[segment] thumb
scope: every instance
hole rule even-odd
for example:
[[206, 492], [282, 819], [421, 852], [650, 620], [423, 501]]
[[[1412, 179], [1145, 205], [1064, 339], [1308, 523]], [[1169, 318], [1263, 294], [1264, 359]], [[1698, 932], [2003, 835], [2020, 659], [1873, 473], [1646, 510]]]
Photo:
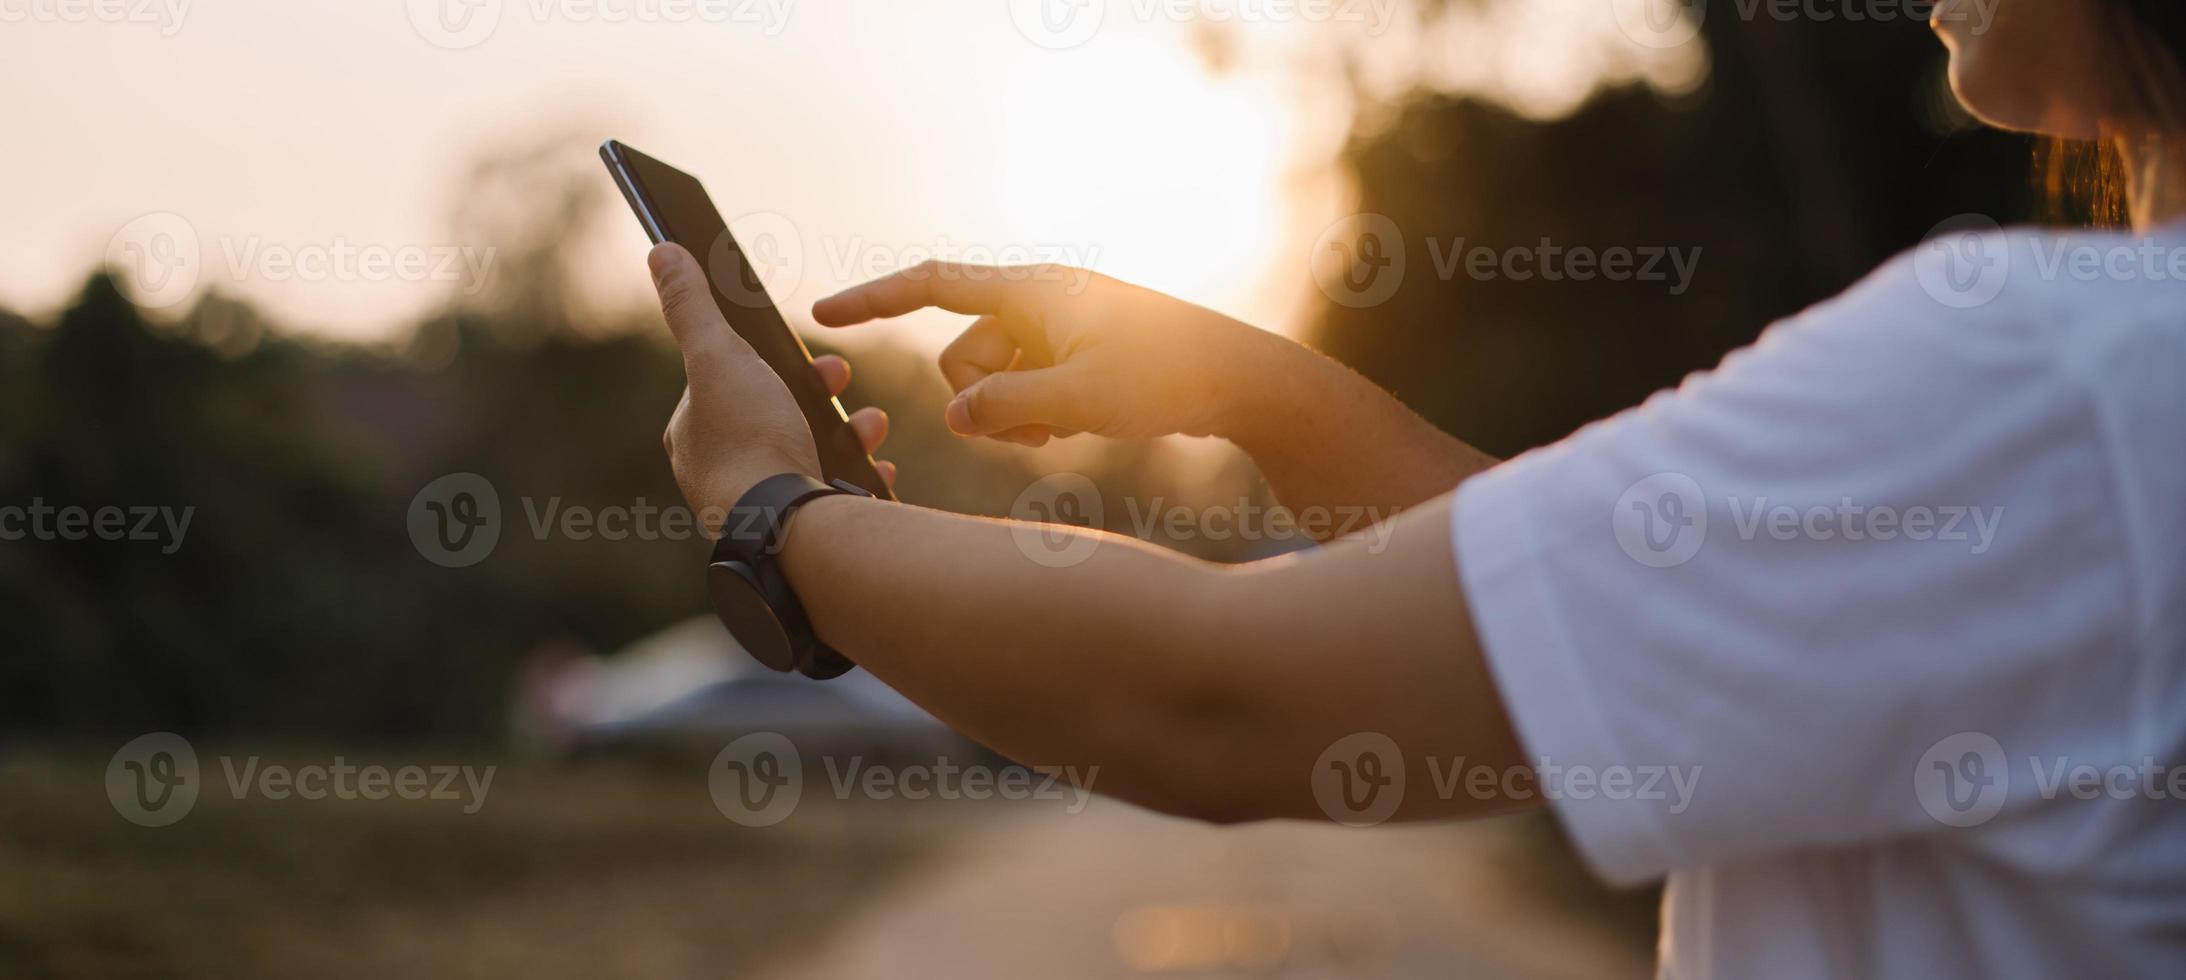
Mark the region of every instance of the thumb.
[[1088, 428], [1081, 422], [1082, 404], [1076, 393], [1075, 376], [1067, 366], [1028, 370], [1004, 371], [989, 375], [965, 389], [947, 408], [946, 421], [952, 432], [964, 436], [989, 435], [1025, 425], [1047, 425], [1076, 429]]
[[654, 247], [647, 260], [667, 323], [683, 355], [688, 378], [694, 387], [717, 375], [733, 357], [748, 351], [748, 346], [728, 325], [715, 299], [711, 286], [696, 260], [683, 247], [670, 243]]

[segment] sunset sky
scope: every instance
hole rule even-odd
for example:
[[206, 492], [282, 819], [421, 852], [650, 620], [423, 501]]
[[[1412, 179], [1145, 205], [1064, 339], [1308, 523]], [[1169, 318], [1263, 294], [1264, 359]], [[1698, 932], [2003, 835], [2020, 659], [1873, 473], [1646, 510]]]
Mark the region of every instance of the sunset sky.
[[[1327, 56], [1337, 41], [1384, 46], [1447, 87], [1485, 89], [1535, 112], [1558, 112], [1603, 78], [1637, 73], [1671, 85], [1695, 75], [1690, 53], [1655, 51], [1617, 36], [1607, 0], [1547, 0], [1424, 37], [1394, 0], [1337, 4], [1324, 18], [1173, 17], [1171, 9], [1244, 10], [1213, 4], [1104, 0], [380, 0], [303, 4], [287, 0], [131, 0], [111, 22], [65, 0], [4, 0], [0, 52], [11, 152], [0, 160], [0, 304], [42, 317], [65, 301], [103, 257], [142, 247], [145, 229], [194, 238], [196, 287], [243, 295], [285, 324], [352, 338], [381, 336], [464, 288], [441, 273], [490, 261], [493, 243], [453, 241], [449, 219], [465, 166], [484, 152], [544, 132], [576, 131], [567, 152], [589, 158], [598, 139], [613, 135], [700, 175], [726, 213], [793, 229], [800, 263], [785, 305], [794, 310], [865, 275], [931, 254], [1062, 261], [1145, 283], [1280, 330], [1290, 327], [1312, 297], [1302, 252], [1347, 206], [1330, 164], [1352, 109]], [[633, 221], [597, 243], [596, 288], [610, 297], [642, 297], [642, 235]], [[1214, 28], [1246, 52], [1232, 71], [1210, 70], [1193, 41]]]

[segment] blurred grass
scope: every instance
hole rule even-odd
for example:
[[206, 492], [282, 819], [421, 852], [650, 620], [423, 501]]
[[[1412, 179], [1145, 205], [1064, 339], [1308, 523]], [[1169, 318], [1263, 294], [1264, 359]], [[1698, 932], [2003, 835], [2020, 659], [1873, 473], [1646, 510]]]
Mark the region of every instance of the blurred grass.
[[[232, 800], [215, 750], [200, 748], [203, 790], [194, 811], [170, 828], [140, 828], [120, 818], [104, 796], [105, 757], [57, 753], [18, 754], [0, 764], [0, 891], [0, 977], [73, 977], [744, 976], [763, 963], [810, 947], [872, 893], [950, 833], [941, 822], [893, 822], [889, 834], [859, 833], [873, 818], [823, 803], [778, 826], [754, 831], [725, 821], [708, 796], [703, 759], [680, 770], [600, 764], [574, 768], [503, 764], [477, 814], [464, 815], [460, 801]], [[493, 764], [499, 760], [448, 756], [395, 759], [351, 750], [352, 764]], [[295, 753], [276, 761], [326, 765], [335, 753]]]

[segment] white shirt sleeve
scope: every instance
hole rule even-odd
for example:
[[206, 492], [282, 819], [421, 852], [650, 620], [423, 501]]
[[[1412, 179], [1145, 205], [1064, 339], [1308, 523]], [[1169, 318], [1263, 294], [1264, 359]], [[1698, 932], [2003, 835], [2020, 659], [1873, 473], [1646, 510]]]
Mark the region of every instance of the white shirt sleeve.
[[1554, 808], [1595, 870], [1614, 882], [1642, 881], [1675, 869], [1941, 829], [1966, 799], [2010, 813], [2036, 802], [2023, 777], [2000, 799], [1981, 799], [1989, 739], [2015, 759], [2038, 750], [2094, 761], [2128, 758], [2134, 749], [2130, 706], [2140, 650], [2118, 489], [2089, 388], [2056, 356], [2055, 323], [2040, 309], [1951, 310], [1929, 299], [1903, 259], [1840, 298], [1770, 330], [1759, 343], [1644, 405], [1468, 481], [1459, 492], [1455, 531], [1464, 587], [1497, 683]]

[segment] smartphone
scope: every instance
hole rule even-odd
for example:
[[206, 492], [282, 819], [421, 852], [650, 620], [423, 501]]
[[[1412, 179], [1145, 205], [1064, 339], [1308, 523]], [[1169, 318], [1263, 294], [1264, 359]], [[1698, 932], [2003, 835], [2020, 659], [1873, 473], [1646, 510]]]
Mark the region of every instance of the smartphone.
[[695, 177], [610, 139], [601, 145], [601, 157], [654, 244], [673, 242], [688, 250], [705, 270], [723, 317], [780, 377], [797, 402], [810, 427], [823, 470], [823, 479], [846, 481], [883, 499], [895, 499], [856, 435], [839, 400], [827, 392], [803, 342], [784, 319], [701, 183]]

